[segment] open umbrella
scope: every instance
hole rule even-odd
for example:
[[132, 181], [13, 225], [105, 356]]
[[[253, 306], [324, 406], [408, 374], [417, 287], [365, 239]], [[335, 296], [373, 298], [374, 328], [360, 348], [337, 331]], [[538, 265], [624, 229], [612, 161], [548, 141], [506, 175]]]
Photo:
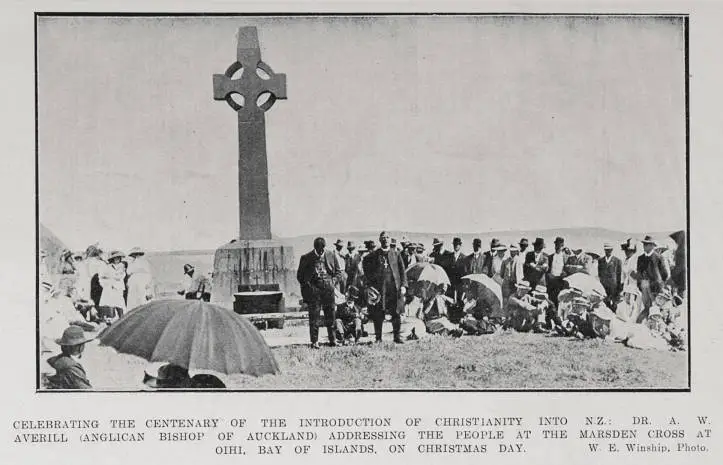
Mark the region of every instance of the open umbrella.
[[469, 296], [479, 301], [484, 302], [487, 306], [492, 308], [501, 307], [503, 300], [501, 287], [495, 280], [484, 274], [472, 274], [460, 278], [464, 281], [468, 288]]
[[450, 285], [450, 281], [444, 269], [439, 265], [427, 262], [413, 264], [407, 271], [407, 279], [410, 281], [427, 281], [437, 285], [442, 284]]
[[450, 285], [450, 281], [445, 271], [441, 266], [427, 262], [413, 264], [406, 272], [409, 283], [410, 293], [424, 300], [427, 300], [436, 295], [440, 289], [441, 285]]
[[99, 338], [100, 344], [112, 347], [120, 352], [138, 356], [152, 362], [168, 362], [192, 370], [208, 370], [226, 374], [243, 373], [255, 376], [278, 373], [279, 369], [272, 353], [258, 330], [242, 316], [222, 307], [197, 300], [158, 300], [138, 307], [109, 327]]
[[563, 279], [568, 282], [570, 286], [581, 290], [583, 294], [589, 296], [593, 291], [598, 293], [605, 298], [607, 294], [604, 288], [598, 279], [585, 273], [578, 272]]

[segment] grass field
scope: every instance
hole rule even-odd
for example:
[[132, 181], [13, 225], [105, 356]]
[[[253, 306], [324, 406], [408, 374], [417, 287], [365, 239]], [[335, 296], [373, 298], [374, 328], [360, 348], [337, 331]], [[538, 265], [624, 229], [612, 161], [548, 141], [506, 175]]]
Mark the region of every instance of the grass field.
[[[687, 353], [647, 351], [628, 348], [620, 344], [594, 340], [580, 340], [536, 334], [509, 332], [487, 336], [466, 336], [459, 339], [432, 336], [398, 345], [389, 342], [313, 350], [304, 345], [280, 347], [273, 350], [282, 372], [278, 375], [255, 378], [243, 375], [223, 377], [229, 389], [488, 389], [687, 388]], [[83, 362], [96, 389], [136, 390], [144, 388], [140, 382], [146, 362], [140, 358], [118, 354], [112, 349], [91, 344], [86, 351]]]

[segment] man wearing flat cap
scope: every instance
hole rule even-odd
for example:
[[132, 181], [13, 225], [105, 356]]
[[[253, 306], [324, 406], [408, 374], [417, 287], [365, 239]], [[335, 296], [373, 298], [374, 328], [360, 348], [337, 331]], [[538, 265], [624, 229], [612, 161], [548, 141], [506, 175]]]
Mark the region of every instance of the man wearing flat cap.
[[297, 273], [297, 279], [300, 285], [303, 301], [307, 304], [309, 315], [310, 341], [312, 348], [318, 348], [318, 330], [322, 311], [330, 345], [336, 346], [335, 323], [335, 286], [342, 277], [342, 272], [334, 253], [325, 249], [326, 243], [323, 238], [319, 237], [314, 240], [313, 250], [301, 257]]
[[655, 251], [656, 241], [648, 234], [641, 242], [643, 245], [643, 253], [638, 257], [637, 264], [637, 273], [638, 285], [642, 294], [643, 314], [646, 315], [656, 295], [662, 291], [665, 284], [669, 277], [669, 270], [665, 261], [661, 255]]
[[539, 284], [546, 285], [545, 276], [549, 268], [549, 259], [547, 255], [544, 251], [545, 245], [544, 239], [537, 237], [533, 243], [533, 251], [528, 252], [525, 257], [524, 266], [524, 278], [533, 289]]
[[390, 237], [385, 231], [379, 235], [380, 247], [369, 254], [363, 262], [364, 274], [367, 281], [367, 286], [374, 288], [381, 296], [378, 302], [370, 308], [370, 317], [374, 324], [376, 341], [381, 343], [383, 322], [386, 314], [390, 314], [395, 343], [403, 343], [400, 333], [401, 325], [401, 315], [404, 311], [404, 297], [407, 287], [406, 271], [400, 253], [390, 248]]
[[622, 261], [617, 257], [612, 255], [613, 247], [610, 243], [605, 243], [603, 247], [604, 252], [604, 256], [598, 260], [598, 277], [607, 294], [605, 302], [611, 310], [616, 311], [618, 301], [622, 291]]

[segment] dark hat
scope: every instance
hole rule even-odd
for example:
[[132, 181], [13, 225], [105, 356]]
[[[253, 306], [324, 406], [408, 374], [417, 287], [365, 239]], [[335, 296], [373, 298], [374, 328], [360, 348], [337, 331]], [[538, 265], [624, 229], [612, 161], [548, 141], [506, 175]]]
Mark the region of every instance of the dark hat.
[[433, 247], [442, 246], [444, 242], [437, 238], [434, 238], [432, 244]]
[[540, 246], [544, 247], [545, 245], [544, 239], [539, 237], [537, 237], [533, 243], [533, 246], [536, 247]]
[[354, 299], [358, 297], [359, 297], [360, 293], [359, 288], [356, 288], [358, 287], [351, 285], [347, 290], [347, 291], [350, 297]]
[[201, 373], [193, 376], [190, 381], [190, 388], [207, 389], [222, 389], [226, 388], [225, 384], [217, 377], [211, 374]]
[[83, 344], [95, 338], [92, 336], [86, 336], [82, 328], [78, 326], [72, 325], [65, 329], [61, 337], [61, 338], [54, 340], [58, 345], [65, 346], [74, 346]]
[[454, 237], [452, 243], [454, 244], [452, 245], [462, 244], [462, 239], [458, 237]]
[[631, 250], [635, 251], [637, 247], [636, 246], [634, 239], [630, 238], [628, 238], [622, 243], [621, 244], [621, 249], [624, 250]]
[[425, 247], [423, 243], [417, 243], [415, 244], [414, 245], [415, 249], [418, 249], [425, 250]]
[[148, 386], [153, 388], [174, 387], [185, 387], [189, 380], [189, 374], [187, 369], [171, 363], [160, 366], [157, 370], [157, 374], [154, 376], [146, 370], [143, 382]]
[[493, 238], [490, 243], [490, 249], [494, 250], [495, 249], [501, 246], [501, 243], [499, 239], [495, 238]]
[[344, 243], [341, 239], [337, 239], [335, 243], [333, 244], [336, 246], [343, 246], [344, 244]]
[[140, 255], [144, 255], [145, 253], [145, 251], [139, 247], [134, 247], [128, 252], [128, 256]]
[[364, 243], [367, 248], [367, 249], [372, 250], [375, 248], [375, 244], [376, 245], [374, 240], [366, 240], [368, 241], [364, 241]]
[[521, 238], [519, 245], [529, 245], [529, 242], [527, 238]]
[[351, 241], [348, 241], [347, 244], [347, 248], [350, 249], [355, 249], [356, 247], [356, 246], [355, 242]]
[[188, 273], [190, 271], [195, 270], [195, 269], [192, 265], [188, 264], [184, 264], [183, 269], [184, 269], [184, 273]]
[[554, 244], [564, 244], [565, 241], [563, 237], [557, 236], [554, 242]]
[[366, 297], [368, 305], [372, 306], [377, 304], [380, 300], [381, 299], [381, 295], [377, 289], [371, 286], [366, 289]]
[[476, 245], [480, 245], [481, 247], [482, 242], [480, 238], [474, 238], [473, 241], [473, 246]]
[[640, 241], [644, 244], [650, 244], [657, 245], [657, 243], [652, 236], [648, 235], [646, 235], [643, 240]]

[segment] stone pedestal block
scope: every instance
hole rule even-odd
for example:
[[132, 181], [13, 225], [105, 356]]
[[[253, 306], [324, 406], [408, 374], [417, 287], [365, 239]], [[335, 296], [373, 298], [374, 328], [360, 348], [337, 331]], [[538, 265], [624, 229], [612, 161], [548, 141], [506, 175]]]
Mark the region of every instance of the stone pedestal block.
[[233, 308], [234, 297], [240, 290], [260, 289], [265, 285], [278, 284], [279, 290], [283, 293], [287, 303], [293, 303], [299, 298], [298, 284], [296, 280], [296, 261], [292, 247], [276, 240], [237, 240], [224, 245], [218, 248], [215, 253], [214, 266], [212, 301], [229, 308]]

